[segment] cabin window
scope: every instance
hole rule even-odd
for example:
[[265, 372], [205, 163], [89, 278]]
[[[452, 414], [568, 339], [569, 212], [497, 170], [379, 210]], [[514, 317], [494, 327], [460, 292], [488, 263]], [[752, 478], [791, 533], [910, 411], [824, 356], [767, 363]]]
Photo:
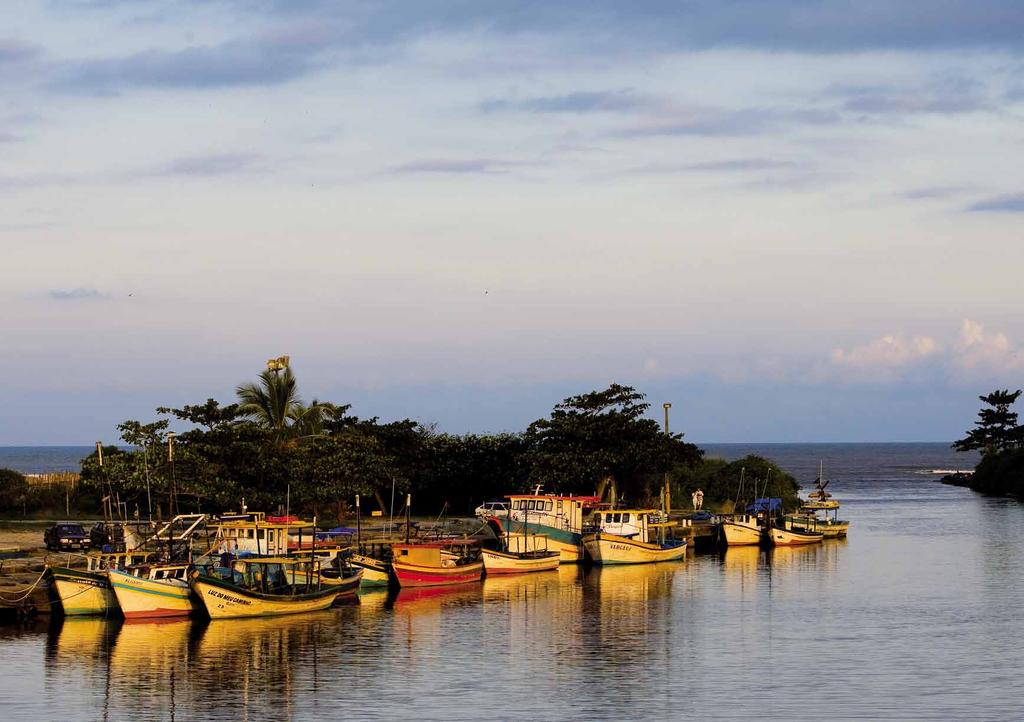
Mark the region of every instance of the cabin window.
[[275, 534], [274, 530], [268, 530], [267, 533], [267, 538], [269, 542], [273, 542], [275, 538]]
[[619, 513], [614, 513], [612, 521], [615, 523], [619, 523], [621, 520], [621, 514]]
[[552, 501], [548, 501], [545, 503], [545, 507], [546, 511], [552, 511], [553, 507], [553, 503]]
[[627, 524], [630, 520], [630, 514], [625, 512], [622, 516], [622, 522]]
[[404, 556], [408, 555], [409, 551], [408, 549], [402, 549], [401, 551], [401, 555]]
[[265, 531], [264, 529], [261, 529], [257, 530], [257, 538], [260, 539], [264, 539], [265, 537]]
[[535, 500], [529, 500], [528, 503], [528, 510], [535, 510], [535, 506], [536, 504]]
[[557, 504], [557, 510], [558, 512], [562, 512], [563, 508], [563, 501], [558, 499]]
[[246, 536], [250, 539], [254, 538], [255, 533], [253, 529], [248, 529], [247, 532]]

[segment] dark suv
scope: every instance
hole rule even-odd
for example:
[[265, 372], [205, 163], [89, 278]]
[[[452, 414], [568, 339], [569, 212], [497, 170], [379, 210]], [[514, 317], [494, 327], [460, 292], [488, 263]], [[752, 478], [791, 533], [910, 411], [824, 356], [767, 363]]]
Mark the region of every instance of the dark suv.
[[89, 548], [90, 544], [89, 536], [80, 524], [72, 522], [59, 522], [44, 530], [44, 541], [47, 549], [58, 551], [77, 549], [81, 550]]

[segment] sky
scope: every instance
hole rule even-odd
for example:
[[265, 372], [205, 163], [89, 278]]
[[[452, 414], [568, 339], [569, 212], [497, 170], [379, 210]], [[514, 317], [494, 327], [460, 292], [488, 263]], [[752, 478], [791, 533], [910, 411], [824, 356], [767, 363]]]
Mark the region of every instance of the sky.
[[671, 401], [673, 429], [696, 441], [848, 441], [951, 440], [971, 426], [983, 392], [1024, 385], [1024, 163], [1024, 5], [1015, 0], [936, 0], [928, 3], [834, 0], [652, 0], [575, 2], [244, 0], [43, 0], [6, 6], [0, 30], [0, 374], [0, 445], [114, 442], [119, 420], [153, 420], [157, 406], [232, 398], [235, 385], [255, 378], [268, 358], [289, 354], [304, 396], [352, 404], [357, 415], [416, 419], [455, 433], [520, 430], [566, 396], [620, 382], [646, 393], [656, 419]]

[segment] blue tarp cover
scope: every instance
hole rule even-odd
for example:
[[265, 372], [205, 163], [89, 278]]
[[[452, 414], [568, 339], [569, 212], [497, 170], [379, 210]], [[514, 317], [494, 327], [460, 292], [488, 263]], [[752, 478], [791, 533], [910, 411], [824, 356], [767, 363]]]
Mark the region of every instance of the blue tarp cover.
[[747, 512], [775, 512], [782, 511], [782, 498], [757, 498], [747, 508]]

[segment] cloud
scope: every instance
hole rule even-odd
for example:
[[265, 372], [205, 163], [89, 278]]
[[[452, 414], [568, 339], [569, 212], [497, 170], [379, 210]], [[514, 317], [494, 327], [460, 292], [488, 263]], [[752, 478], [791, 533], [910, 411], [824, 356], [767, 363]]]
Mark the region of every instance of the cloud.
[[957, 114], [989, 109], [993, 106], [985, 93], [984, 85], [978, 81], [958, 76], [941, 76], [919, 86], [891, 84], [838, 84], [830, 87], [824, 95], [841, 98], [844, 111], [877, 116], [919, 114]]
[[1018, 371], [1024, 369], [1024, 352], [1013, 346], [1005, 333], [987, 333], [983, 324], [966, 318], [962, 323], [958, 339], [954, 346], [955, 354], [953, 361], [955, 367], [971, 376], [987, 377], [991, 375], [1011, 371]]
[[935, 186], [912, 189], [899, 194], [899, 197], [909, 200], [919, 200], [942, 199], [949, 198], [961, 194], [967, 190], [964, 186]]
[[510, 162], [490, 159], [432, 159], [412, 162], [396, 166], [390, 170], [394, 173], [406, 173], [410, 174], [421, 173], [464, 174], [489, 174], [506, 172], [511, 167], [519, 164]]
[[0, 130], [0, 143], [8, 143], [19, 142], [23, 140], [21, 137], [5, 131]]
[[984, 199], [976, 202], [966, 207], [966, 212], [986, 212], [1009, 213], [1024, 213], [1024, 194], [1010, 194]]
[[891, 369], [916, 363], [935, 354], [939, 348], [935, 340], [928, 336], [915, 336], [908, 338], [899, 334], [887, 334], [864, 345], [847, 350], [841, 349], [834, 349], [830, 357], [834, 365], [856, 369]]
[[648, 96], [637, 94], [627, 90], [620, 91], [581, 91], [560, 95], [524, 98], [520, 99], [489, 99], [480, 104], [480, 109], [486, 112], [516, 111], [534, 113], [589, 113], [634, 111], [640, 109], [649, 108], [658, 104], [657, 100]]
[[146, 88], [173, 89], [177, 88], [208, 89], [243, 86], [276, 85], [302, 76], [329, 65], [325, 53], [338, 39], [330, 28], [297, 27], [271, 34], [233, 40], [214, 45], [192, 46], [175, 51], [150, 50], [123, 57], [79, 61], [69, 64], [53, 84], [55, 88], [69, 92], [116, 93], [128, 88]]
[[681, 164], [656, 164], [643, 167], [640, 172], [739, 172], [774, 170], [797, 167], [799, 165], [792, 161], [784, 161], [767, 158], [742, 158], [728, 160]]
[[0, 38], [0, 65], [18, 63], [34, 59], [41, 54], [41, 49], [39, 46], [22, 42], [18, 40]]
[[257, 154], [211, 154], [213, 155], [185, 157], [174, 160], [149, 174], [161, 176], [188, 176], [207, 177], [233, 174], [253, 171], [263, 157]]
[[51, 290], [47, 292], [47, 296], [53, 300], [66, 301], [93, 300], [99, 300], [108, 298], [108, 295], [91, 288], [79, 287], [74, 289], [64, 290]]

